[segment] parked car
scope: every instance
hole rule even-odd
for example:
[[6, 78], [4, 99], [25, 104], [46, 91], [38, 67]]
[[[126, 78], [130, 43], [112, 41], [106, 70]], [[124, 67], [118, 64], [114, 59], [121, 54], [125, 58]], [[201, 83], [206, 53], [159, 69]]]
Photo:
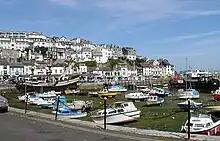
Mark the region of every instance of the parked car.
[[1, 96], [0, 97], [0, 110], [6, 112], [8, 111], [9, 106], [8, 101], [5, 97]]

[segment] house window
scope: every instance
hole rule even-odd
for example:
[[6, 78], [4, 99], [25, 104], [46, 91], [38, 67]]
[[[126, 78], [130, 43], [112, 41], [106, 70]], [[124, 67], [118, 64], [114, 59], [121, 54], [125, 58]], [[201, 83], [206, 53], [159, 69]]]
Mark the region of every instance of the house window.
[[60, 73], [62, 73], [62, 70], [60, 70]]
[[55, 73], [57, 73], [57, 70], [55, 68]]

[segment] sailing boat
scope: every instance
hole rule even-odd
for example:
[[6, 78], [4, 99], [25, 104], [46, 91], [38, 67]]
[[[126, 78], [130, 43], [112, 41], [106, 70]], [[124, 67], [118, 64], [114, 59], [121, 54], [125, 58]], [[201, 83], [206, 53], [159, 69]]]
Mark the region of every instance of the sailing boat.
[[[188, 88], [188, 76], [186, 73], [186, 77], [185, 84], [186, 82], [185, 87], [186, 85], [185, 90], [185, 91], [180, 92], [179, 99], [188, 99], [186, 98], [193, 99], [199, 99], [199, 93], [196, 89], [192, 89], [191, 81], [190, 84], [190, 88]], [[188, 68], [187, 63], [187, 57], [186, 60], [186, 72]]]
[[[52, 70], [51, 72], [51, 69], [52, 65], [50, 62], [52, 61], [49, 61], [48, 69], [49, 67], [49, 69], [47, 73], [47, 79], [46, 79], [42, 81], [35, 79], [30, 79], [30, 81], [20, 82], [22, 83], [16, 83], [16, 88], [19, 90], [24, 90], [26, 86], [27, 91], [29, 92], [33, 91], [37, 92], [41, 92], [43, 88], [44, 92], [46, 92], [54, 90], [57, 91], [65, 91], [68, 87], [69, 89], [73, 89], [77, 88], [77, 83], [79, 80], [79, 74], [77, 74], [74, 76], [72, 76], [67, 79], [63, 80], [62, 78], [67, 75], [71, 68], [76, 67], [76, 64], [73, 62], [71, 63], [59, 77], [56, 81], [56, 79], [51, 77]], [[52, 59], [48, 59], [50, 60]]]

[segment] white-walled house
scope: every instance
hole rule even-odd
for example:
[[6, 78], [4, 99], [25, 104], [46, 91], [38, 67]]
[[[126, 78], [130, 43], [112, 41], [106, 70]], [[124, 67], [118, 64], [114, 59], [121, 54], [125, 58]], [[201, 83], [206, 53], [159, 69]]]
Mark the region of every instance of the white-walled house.
[[18, 62], [12, 62], [14, 63], [9, 63], [10, 67], [10, 71], [9, 69], [10, 75], [11, 77], [14, 76], [24, 75], [24, 65], [22, 63]]

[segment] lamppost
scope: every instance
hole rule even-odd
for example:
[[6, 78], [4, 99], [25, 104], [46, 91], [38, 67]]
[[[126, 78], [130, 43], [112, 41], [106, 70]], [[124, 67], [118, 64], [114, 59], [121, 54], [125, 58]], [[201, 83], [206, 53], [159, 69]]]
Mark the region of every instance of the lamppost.
[[27, 109], [28, 101], [28, 95], [26, 91], [27, 87], [26, 80], [25, 81], [25, 115], [27, 113]]
[[57, 116], [58, 112], [60, 99], [60, 95], [58, 95], [57, 98], [57, 104], [56, 109], [55, 120], [57, 120]]

